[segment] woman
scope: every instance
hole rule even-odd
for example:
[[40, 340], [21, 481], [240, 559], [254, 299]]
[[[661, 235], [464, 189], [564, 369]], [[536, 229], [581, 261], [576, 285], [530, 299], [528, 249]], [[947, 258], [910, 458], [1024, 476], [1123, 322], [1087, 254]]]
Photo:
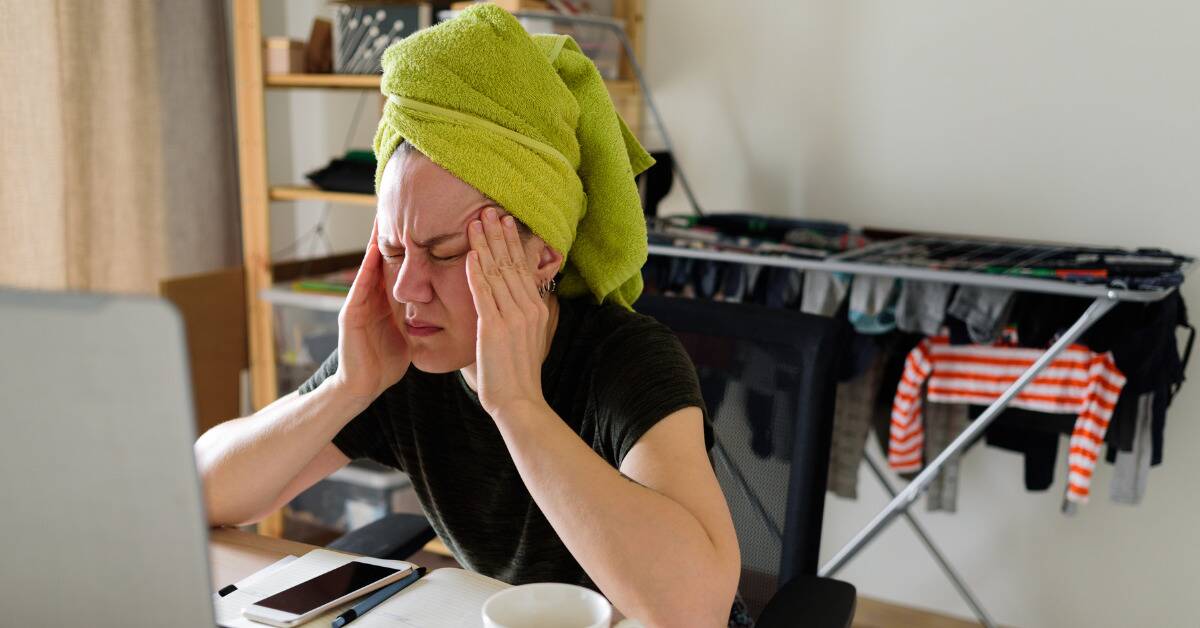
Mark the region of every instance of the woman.
[[567, 37], [529, 37], [511, 15], [491, 5], [477, 5], [454, 20], [411, 36], [385, 53], [383, 90], [389, 99], [376, 137], [378, 208], [365, 257], [339, 317], [339, 349], [301, 389], [255, 415], [216, 427], [196, 442], [213, 523], [238, 523], [260, 517], [355, 457], [370, 458], [408, 472], [430, 523], [464, 566], [511, 583], [560, 580], [597, 588], [623, 613], [652, 626], [721, 626], [728, 621], [740, 571], [738, 545], [729, 513], [707, 455], [713, 441], [693, 367], [670, 331], [629, 308], [641, 290], [640, 267], [646, 256], [645, 230], [632, 177], [653, 162], [615, 114], [596, 69]]

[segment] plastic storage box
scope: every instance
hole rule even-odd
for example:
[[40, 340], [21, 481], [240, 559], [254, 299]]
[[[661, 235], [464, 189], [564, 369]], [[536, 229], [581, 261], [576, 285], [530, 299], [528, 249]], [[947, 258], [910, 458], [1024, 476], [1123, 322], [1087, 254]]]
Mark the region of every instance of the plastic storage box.
[[[338, 331], [336, 310], [322, 310], [277, 302], [273, 306], [278, 385], [278, 391], [281, 396], [295, 390], [309, 378], [329, 355], [337, 349]], [[337, 306], [339, 297], [325, 297], [331, 299], [330, 308]]]
[[[609, 80], [619, 80], [622, 47], [618, 37], [604, 25], [581, 23], [571, 23], [546, 11], [545, 17], [523, 16], [518, 17], [518, 21], [530, 34], [569, 34], [578, 44], [583, 53], [591, 59], [604, 79]], [[450, 10], [438, 11], [438, 21], [446, 21], [457, 15], [458, 11]], [[618, 18], [617, 23], [623, 24]]]
[[341, 534], [357, 529], [393, 513], [421, 513], [420, 507], [410, 481], [404, 473], [367, 460], [357, 460], [317, 483], [294, 498], [287, 508], [287, 515]]

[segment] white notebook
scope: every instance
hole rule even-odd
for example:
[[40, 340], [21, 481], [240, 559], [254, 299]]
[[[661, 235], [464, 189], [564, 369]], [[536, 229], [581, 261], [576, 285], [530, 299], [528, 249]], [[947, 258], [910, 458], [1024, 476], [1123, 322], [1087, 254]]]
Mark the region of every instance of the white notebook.
[[492, 594], [511, 586], [498, 580], [458, 568], [441, 568], [428, 573], [419, 580], [371, 611], [354, 621], [351, 625], [363, 628], [403, 627], [408, 628], [483, 628], [481, 611], [484, 603]]
[[[458, 568], [443, 568], [432, 571], [353, 622], [351, 626], [356, 628], [387, 627], [454, 628], [483, 627], [481, 612], [483, 603], [491, 594], [509, 587], [506, 583]], [[353, 556], [317, 548], [299, 558], [289, 556], [235, 584], [236, 590], [223, 597], [213, 594], [217, 623], [224, 628], [262, 628], [266, 625], [251, 621], [242, 616], [242, 609], [263, 598], [283, 590], [353, 560]], [[315, 618], [302, 626], [328, 627], [337, 616], [357, 603], [357, 599]], [[403, 561], [388, 561], [401, 569], [413, 566]]]

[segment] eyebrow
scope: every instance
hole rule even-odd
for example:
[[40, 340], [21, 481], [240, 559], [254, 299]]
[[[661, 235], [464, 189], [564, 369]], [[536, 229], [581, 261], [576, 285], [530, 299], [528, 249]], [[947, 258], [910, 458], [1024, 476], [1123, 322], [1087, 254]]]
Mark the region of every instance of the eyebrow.
[[[466, 236], [462, 230], [457, 232], [446, 233], [435, 236], [423, 241], [414, 240], [413, 245], [418, 248], [427, 249], [450, 240]], [[489, 197], [485, 197], [484, 199], [476, 204], [472, 211], [490, 205], [494, 207], [500, 207], [500, 205]], [[387, 239], [387, 234], [382, 234], [379, 236], [381, 245], [393, 248], [401, 248]], [[479, 219], [477, 215], [475, 219]]]
[[[446, 233], [435, 236], [423, 241], [414, 240], [413, 245], [418, 248], [427, 249], [450, 240], [466, 236], [463, 231]], [[478, 202], [473, 209], [478, 209], [490, 205], [494, 207], [500, 207], [499, 203], [489, 197], [485, 197], [482, 201]], [[386, 239], [387, 234], [380, 234], [380, 245], [387, 246], [393, 248], [400, 248], [399, 246]]]

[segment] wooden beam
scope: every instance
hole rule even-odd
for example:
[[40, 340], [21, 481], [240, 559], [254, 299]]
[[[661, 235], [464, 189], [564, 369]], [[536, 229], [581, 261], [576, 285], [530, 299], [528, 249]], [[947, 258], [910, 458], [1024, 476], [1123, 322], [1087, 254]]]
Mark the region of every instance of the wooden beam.
[[[277, 397], [277, 386], [271, 305], [258, 297], [259, 292], [271, 285], [269, 210], [262, 54], [261, 0], [234, 0], [233, 11], [234, 67], [242, 229], [250, 365], [253, 408], [257, 410], [269, 405]], [[282, 513], [277, 512], [259, 523], [259, 532], [269, 536], [279, 536], [282, 532]]]
[[270, 243], [264, 99], [262, 61], [260, 0], [234, 0], [234, 46], [235, 84], [237, 92], [237, 128], [244, 264], [246, 272], [246, 291], [249, 350], [253, 396], [252, 401], [255, 411], [270, 404], [276, 397], [275, 365], [273, 351], [272, 314], [268, 305], [257, 297], [258, 293], [271, 284], [270, 267]]

